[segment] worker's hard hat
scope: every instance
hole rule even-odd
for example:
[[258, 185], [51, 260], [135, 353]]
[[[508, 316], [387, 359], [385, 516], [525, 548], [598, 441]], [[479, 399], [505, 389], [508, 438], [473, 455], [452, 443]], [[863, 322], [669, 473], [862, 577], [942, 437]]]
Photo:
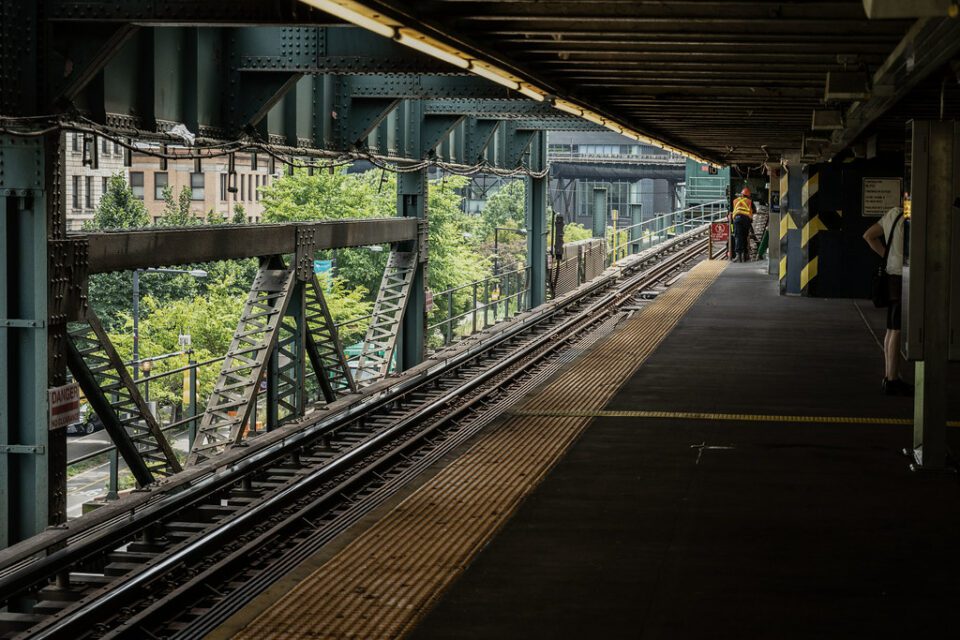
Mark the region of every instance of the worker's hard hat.
[[749, 188], [748, 187], [744, 187], [741, 192], [741, 195], [746, 197], [750, 197], [751, 196], [751, 192]]

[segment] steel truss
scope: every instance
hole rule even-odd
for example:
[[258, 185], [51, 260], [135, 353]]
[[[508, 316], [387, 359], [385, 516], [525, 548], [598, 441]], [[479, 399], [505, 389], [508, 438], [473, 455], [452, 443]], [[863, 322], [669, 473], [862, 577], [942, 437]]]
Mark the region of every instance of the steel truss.
[[71, 323], [68, 329], [67, 350], [68, 364], [74, 376], [135, 478], [138, 486], [145, 486], [160, 478], [181, 471], [181, 465], [140, 393], [93, 310], [88, 308], [83, 322]]
[[306, 346], [309, 359], [323, 397], [328, 403], [334, 401], [340, 394], [356, 392], [357, 388], [345, 357], [339, 335], [329, 310], [319, 280], [314, 276], [304, 287], [304, 302], [306, 325]]
[[389, 257], [371, 319], [364, 341], [357, 367], [357, 385], [367, 386], [384, 377], [387, 373], [393, 360], [395, 347], [417, 267], [418, 252], [404, 252], [393, 250]]
[[296, 284], [295, 270], [286, 268], [278, 257], [262, 261], [242, 311], [238, 326], [200, 424], [195, 442], [186, 462], [191, 465], [204, 461], [225, 450], [229, 445], [238, 443], [245, 437], [244, 425], [255, 425], [256, 417], [251, 417], [260, 383], [265, 375], [269, 357], [278, 340], [280, 329]]

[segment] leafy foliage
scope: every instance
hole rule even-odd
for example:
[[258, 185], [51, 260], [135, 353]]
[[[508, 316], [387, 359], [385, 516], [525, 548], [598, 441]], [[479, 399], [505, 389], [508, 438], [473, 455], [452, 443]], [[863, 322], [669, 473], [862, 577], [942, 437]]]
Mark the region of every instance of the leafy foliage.
[[166, 186], [163, 191], [164, 208], [162, 216], [157, 224], [161, 226], [180, 227], [192, 225], [201, 223], [198, 219], [194, 217], [191, 210], [192, 190], [187, 187], [183, 187], [175, 200], [172, 189]]
[[84, 228], [88, 230], [99, 230], [126, 229], [147, 226], [149, 222], [149, 215], [143, 202], [134, 195], [122, 174], [118, 173], [109, 179], [107, 190], [102, 197], [92, 219], [85, 223]]

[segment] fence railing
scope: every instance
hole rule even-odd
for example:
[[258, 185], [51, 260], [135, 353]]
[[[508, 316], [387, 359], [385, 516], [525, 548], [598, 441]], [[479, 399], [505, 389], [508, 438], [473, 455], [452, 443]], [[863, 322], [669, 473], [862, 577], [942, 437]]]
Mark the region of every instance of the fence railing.
[[707, 223], [725, 219], [730, 208], [725, 198], [660, 215], [637, 224], [617, 229], [611, 235], [612, 240], [608, 244], [606, 265], [610, 266], [626, 256], [643, 251]]
[[434, 303], [442, 301], [441, 314], [446, 317], [428, 325], [428, 336], [438, 340], [445, 346], [476, 333], [487, 327], [514, 316], [529, 307], [529, 287], [530, 269], [528, 267], [506, 271], [434, 294]]
[[685, 166], [685, 158], [678, 156], [650, 154], [613, 154], [609, 155], [601, 154], [585, 154], [565, 152], [548, 152], [550, 162], [583, 162], [606, 163], [662, 165]]

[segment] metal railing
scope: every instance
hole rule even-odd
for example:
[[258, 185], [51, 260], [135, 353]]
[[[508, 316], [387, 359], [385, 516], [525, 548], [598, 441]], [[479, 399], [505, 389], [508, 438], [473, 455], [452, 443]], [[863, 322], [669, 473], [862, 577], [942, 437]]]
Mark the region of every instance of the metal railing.
[[637, 224], [619, 228], [612, 232], [610, 241], [607, 248], [607, 266], [614, 264], [624, 257], [650, 248], [707, 223], [725, 219], [729, 210], [729, 205], [726, 199], [719, 199], [657, 216]]
[[685, 166], [685, 158], [681, 156], [650, 154], [585, 154], [566, 152], [547, 152], [550, 162], [582, 162], [605, 163], [619, 163], [681, 166]]
[[[468, 283], [434, 294], [434, 300], [444, 300], [446, 309], [446, 317], [428, 326], [428, 335], [440, 335], [445, 346], [476, 333], [491, 325], [514, 316], [518, 313], [529, 308], [529, 289], [530, 267], [505, 271], [480, 280]], [[458, 308], [457, 300], [459, 292], [468, 292], [463, 306]]]

